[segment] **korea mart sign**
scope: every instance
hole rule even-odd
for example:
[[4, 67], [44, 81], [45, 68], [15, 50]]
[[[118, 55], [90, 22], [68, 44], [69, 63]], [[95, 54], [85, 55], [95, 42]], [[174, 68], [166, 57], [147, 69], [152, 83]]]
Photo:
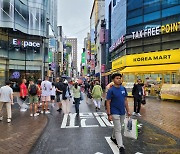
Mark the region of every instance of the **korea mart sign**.
[[161, 64], [176, 63], [180, 63], [180, 58], [179, 53], [180, 55], [180, 49], [175, 49], [177, 50], [168, 50], [164, 51], [154, 52], [139, 54], [129, 55], [119, 58], [116, 60], [112, 62], [112, 68], [113, 70], [121, 68], [127, 66], [135, 66], [146, 65]]
[[178, 50], [170, 50], [157, 52], [153, 52], [141, 54], [137, 54], [131, 55], [126, 56], [126, 66], [131, 66], [144, 65], [159, 64], [176, 63], [180, 63], [180, 58], [179, 53], [180, 55], [180, 49], [176, 49]]

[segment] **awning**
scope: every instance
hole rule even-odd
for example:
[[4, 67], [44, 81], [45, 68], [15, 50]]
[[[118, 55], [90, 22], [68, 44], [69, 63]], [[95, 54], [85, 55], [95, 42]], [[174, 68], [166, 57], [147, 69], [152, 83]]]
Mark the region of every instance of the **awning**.
[[127, 67], [120, 72], [123, 73], [137, 73], [152, 72], [150, 73], [157, 72], [161, 72], [176, 71], [180, 71], [180, 64], [167, 64], [165, 65], [156, 65], [144, 66], [128, 67]]

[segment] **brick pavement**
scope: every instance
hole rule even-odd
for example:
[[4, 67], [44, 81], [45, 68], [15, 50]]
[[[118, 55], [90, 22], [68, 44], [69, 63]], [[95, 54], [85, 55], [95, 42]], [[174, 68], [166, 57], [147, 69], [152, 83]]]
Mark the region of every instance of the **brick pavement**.
[[7, 154], [11, 153], [16, 154], [16, 153], [20, 154], [24, 154], [28, 153], [32, 146], [32, 144], [33, 146], [40, 135], [47, 123], [47, 117], [43, 115], [41, 115], [37, 117], [30, 117], [29, 115], [29, 111], [24, 112], [20, 112], [17, 104], [16, 103], [13, 107], [12, 121], [11, 123], [7, 123], [6, 120], [6, 115], [3, 116], [5, 116], [3, 120], [4, 121], [0, 121], [0, 153], [3, 154]]
[[[145, 106], [142, 105], [141, 112], [142, 116], [141, 118], [146, 121], [160, 128], [177, 137], [180, 138], [180, 120], [179, 116], [180, 112], [180, 104], [179, 102], [167, 101], [158, 100], [154, 98], [147, 98], [147, 102]], [[133, 98], [128, 98], [129, 103], [130, 107], [130, 110], [133, 111]]]

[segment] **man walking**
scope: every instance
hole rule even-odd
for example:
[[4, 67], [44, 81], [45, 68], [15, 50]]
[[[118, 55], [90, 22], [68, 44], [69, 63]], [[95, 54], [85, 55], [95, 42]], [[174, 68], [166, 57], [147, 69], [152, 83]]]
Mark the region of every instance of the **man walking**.
[[33, 80], [30, 80], [30, 83], [28, 89], [29, 95], [30, 109], [30, 115], [32, 118], [33, 114], [33, 107], [34, 109], [34, 116], [38, 116], [40, 114], [36, 112], [38, 111], [37, 110], [38, 106], [37, 107], [38, 101], [38, 91], [40, 90], [38, 86], [35, 84], [34, 84]]
[[7, 81], [5, 82], [6, 86], [1, 87], [0, 90], [0, 121], [4, 120], [3, 119], [2, 111], [3, 105], [6, 105], [7, 113], [7, 122], [9, 123], [11, 122], [12, 114], [11, 110], [11, 106], [13, 103], [13, 91], [11, 87], [10, 86], [10, 81]]
[[134, 112], [131, 114], [134, 115], [141, 116], [140, 112], [142, 99], [143, 95], [143, 85], [141, 79], [138, 79], [137, 82], [137, 84], [134, 84], [134, 86], [132, 90], [132, 94], [134, 98]]
[[50, 112], [48, 110], [48, 102], [50, 101], [50, 97], [52, 88], [52, 85], [50, 81], [49, 82], [49, 77], [47, 76], [46, 75], [45, 79], [41, 84], [42, 92], [41, 96], [42, 102], [42, 109], [41, 113], [44, 113], [44, 108], [45, 110], [45, 114], [49, 114]]
[[61, 101], [63, 89], [63, 87], [62, 78], [61, 80], [58, 76], [58, 78], [56, 78], [56, 84], [55, 82], [56, 92], [56, 100], [58, 104], [59, 108], [57, 111], [60, 112], [62, 109], [62, 105]]
[[114, 83], [114, 85], [108, 90], [107, 95], [107, 103], [106, 101], [107, 109], [108, 119], [109, 121], [113, 121], [114, 127], [114, 128], [111, 139], [114, 143], [116, 143], [119, 149], [120, 153], [120, 154], [124, 154], [125, 153], [125, 149], [123, 143], [121, 131], [122, 124], [124, 123], [125, 116], [125, 112], [127, 112], [127, 115], [130, 116], [129, 108], [127, 98], [127, 92], [125, 88], [125, 87], [122, 86], [122, 75], [118, 73], [116, 73], [112, 75], [112, 80]]

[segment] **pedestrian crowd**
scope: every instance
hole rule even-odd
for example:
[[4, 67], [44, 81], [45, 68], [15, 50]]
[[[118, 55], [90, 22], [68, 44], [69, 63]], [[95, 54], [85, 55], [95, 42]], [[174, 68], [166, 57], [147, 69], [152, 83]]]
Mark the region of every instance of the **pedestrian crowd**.
[[[67, 80], [59, 77], [57, 77], [55, 82], [50, 82], [48, 76], [46, 76], [44, 81], [42, 81], [39, 78], [36, 84], [33, 80], [30, 80], [28, 86], [26, 79], [23, 79], [20, 88], [20, 99], [24, 102], [29, 98], [30, 110], [30, 116], [33, 117], [39, 116], [41, 114], [49, 114], [49, 104], [51, 101], [51, 105], [54, 109], [56, 103], [58, 108], [57, 111], [66, 114], [70, 114], [71, 110], [72, 101], [75, 107], [75, 111], [79, 117], [79, 110], [80, 102], [83, 98], [82, 92], [84, 92], [87, 98], [86, 101], [88, 105], [90, 101], [94, 103], [94, 107], [96, 112], [101, 111], [103, 93], [103, 89], [98, 80], [92, 81], [85, 81], [83, 84], [78, 82], [77, 80], [70, 84]], [[121, 130], [124, 123], [125, 115], [129, 117], [131, 116], [128, 104], [127, 97], [128, 95], [126, 89], [122, 83], [122, 74], [116, 73], [111, 76], [113, 81], [106, 86], [105, 108], [107, 112], [108, 118], [109, 121], [113, 121], [114, 126], [111, 139], [118, 147], [121, 154], [125, 153], [125, 149], [122, 138]], [[10, 86], [10, 82], [6, 81], [6, 85], [0, 88], [0, 121], [4, 120], [2, 111], [3, 105], [6, 105], [7, 111], [7, 123], [11, 122], [12, 116], [11, 105], [15, 103], [13, 103], [13, 91]], [[141, 103], [145, 101], [145, 96], [144, 85], [139, 78], [132, 89], [132, 93], [134, 100], [134, 112], [131, 114], [134, 116], [141, 116], [140, 111], [141, 107]]]

